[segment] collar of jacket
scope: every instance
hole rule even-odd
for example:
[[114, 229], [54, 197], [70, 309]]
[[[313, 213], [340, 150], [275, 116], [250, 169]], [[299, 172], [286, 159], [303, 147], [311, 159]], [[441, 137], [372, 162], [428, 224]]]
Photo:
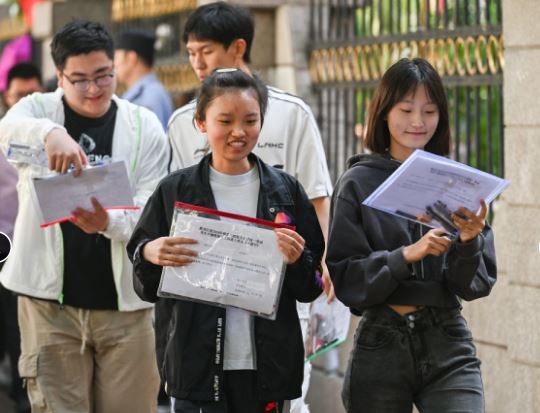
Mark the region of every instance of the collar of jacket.
[[[276, 213], [280, 211], [283, 206], [289, 206], [293, 205], [293, 197], [288, 186], [284, 182], [284, 173], [262, 162], [260, 158], [251, 153], [247, 156], [251, 164], [255, 163], [259, 173], [260, 187], [257, 210], [257, 218], [273, 220]], [[209, 153], [196, 165], [192, 177], [195, 184], [188, 190], [193, 191], [188, 198], [194, 203], [216, 209], [216, 203], [210, 185], [210, 163], [212, 154]]]

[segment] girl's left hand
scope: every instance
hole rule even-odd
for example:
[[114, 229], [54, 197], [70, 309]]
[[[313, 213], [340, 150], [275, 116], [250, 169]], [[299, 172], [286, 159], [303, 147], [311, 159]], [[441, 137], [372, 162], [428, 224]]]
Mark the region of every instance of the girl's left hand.
[[487, 205], [484, 200], [480, 200], [481, 207], [476, 215], [468, 209], [463, 207], [458, 210], [459, 214], [464, 216], [460, 217], [457, 213], [452, 214], [452, 219], [459, 231], [459, 240], [464, 243], [472, 240], [481, 233], [485, 225], [485, 218], [488, 210]]
[[288, 264], [293, 264], [299, 259], [302, 254], [304, 249], [305, 241], [298, 233], [292, 230], [284, 228], [278, 228], [274, 230], [277, 236], [278, 246], [282, 253], [284, 257], [284, 261]]

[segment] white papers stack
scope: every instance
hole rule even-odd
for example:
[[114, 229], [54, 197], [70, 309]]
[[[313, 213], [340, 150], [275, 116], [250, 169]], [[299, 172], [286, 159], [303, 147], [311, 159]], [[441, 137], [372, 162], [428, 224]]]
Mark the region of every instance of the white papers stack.
[[125, 164], [122, 160], [105, 165], [84, 169], [77, 178], [71, 173], [56, 175], [49, 177], [33, 179], [33, 184], [42, 215], [42, 227], [69, 220], [73, 212], [78, 206], [92, 211], [91, 197], [95, 197], [105, 209], [135, 209], [131, 188]]
[[455, 212], [461, 207], [465, 207], [474, 212], [478, 210], [482, 198], [488, 203], [494, 199], [509, 185], [508, 181], [452, 160], [417, 149], [404, 163], [365, 200], [363, 204], [404, 218], [420, 222], [432, 227], [442, 227], [451, 232], [455, 231], [450, 215]]

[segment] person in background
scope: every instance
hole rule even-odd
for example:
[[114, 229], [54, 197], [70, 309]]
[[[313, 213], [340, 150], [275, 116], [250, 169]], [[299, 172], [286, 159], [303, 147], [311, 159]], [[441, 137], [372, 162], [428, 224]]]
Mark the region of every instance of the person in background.
[[152, 68], [154, 63], [155, 49], [154, 51], [155, 38], [152, 34], [143, 31], [131, 30], [121, 34], [117, 40], [114, 61], [116, 74], [120, 83], [125, 84], [128, 88], [122, 97], [133, 103], [146, 107], [155, 113], [158, 117], [165, 131], [169, 119], [173, 111], [173, 103], [169, 94], [153, 72]]
[[283, 215], [294, 228], [275, 228], [276, 241], [286, 267], [275, 320], [264, 319], [239, 308], [225, 308], [186, 300], [162, 298], [169, 306], [171, 313], [170, 323], [157, 335], [166, 336], [166, 351], [163, 374], [169, 394], [175, 398], [174, 411], [178, 413], [206, 412], [223, 413], [289, 413], [289, 400], [301, 396], [304, 356], [302, 335], [295, 301], [310, 302], [323, 292], [316, 274], [324, 248], [324, 239], [313, 207], [299, 182], [287, 174], [266, 164], [251, 151], [257, 142], [265, 116], [267, 90], [261, 82], [238, 69], [225, 69], [216, 71], [204, 80], [197, 101], [195, 120], [198, 128], [207, 134], [211, 151], [196, 165], [176, 171], [163, 180], [150, 199], [127, 247], [134, 264], [135, 288], [140, 297], [155, 303], [163, 266], [189, 266], [197, 254], [193, 248], [196, 240], [169, 236], [175, 200], [227, 212], [272, 221]]
[[54, 35], [51, 46], [59, 87], [54, 93], [34, 93], [15, 104], [0, 122], [0, 148], [5, 151], [13, 141], [35, 147], [44, 147], [48, 158], [48, 167], [18, 164], [19, 180], [18, 186], [19, 210], [16, 221], [12, 252], [0, 275], [0, 283], [17, 294], [21, 340], [20, 375], [25, 381], [33, 413], [56, 412], [84, 413], [133, 412], [156, 412], [159, 381], [156, 365], [151, 305], [140, 300], [133, 291], [132, 268], [124, 248], [139, 217], [140, 211], [105, 210], [96, 198], [91, 198], [92, 208], [74, 208], [70, 221], [40, 229], [39, 205], [32, 194], [32, 178], [53, 171], [65, 174], [72, 165], [75, 179], [89, 162], [111, 159], [125, 162], [135, 205], [142, 208], [159, 181], [165, 176], [168, 151], [165, 135], [157, 117], [147, 109], [114, 96], [116, 81], [113, 64], [114, 50], [112, 38], [100, 23], [77, 20], [67, 24]]
[[358, 327], [343, 387], [343, 401], [348, 413], [411, 413], [414, 404], [422, 413], [484, 412], [484, 398], [480, 364], [470, 330], [461, 313], [461, 300], [472, 300], [487, 296], [496, 282], [497, 276], [493, 232], [485, 220], [488, 207], [482, 200], [477, 213], [462, 207], [451, 216], [458, 233], [451, 236], [442, 228], [434, 228], [361, 205], [363, 201], [375, 190], [418, 148], [444, 157], [450, 153], [450, 133], [447, 100], [442, 80], [434, 68], [425, 59], [402, 59], [389, 68], [380, 81], [370, 107], [365, 141], [372, 154], [355, 156], [349, 160], [349, 169], [340, 177], [333, 194], [327, 262], [338, 299], [363, 318]]
[[6, 89], [3, 94], [4, 103], [7, 109], [11, 108], [14, 105], [21, 99], [26, 96], [35, 92], [40, 92], [43, 90], [41, 73], [38, 67], [30, 62], [24, 62], [14, 65], [8, 72]]
[[[313, 114], [308, 105], [299, 98], [272, 87], [267, 87], [269, 100], [265, 123], [253, 152], [268, 164], [281, 169], [298, 179], [304, 188], [316, 211], [323, 233], [327, 235], [330, 198], [332, 187], [320, 134]], [[255, 23], [248, 9], [223, 2], [216, 2], [200, 6], [189, 16], [184, 28], [183, 38], [189, 57], [190, 63], [201, 82], [217, 68], [237, 68], [251, 75], [250, 65]], [[195, 109], [195, 101], [175, 111], [170, 120], [168, 133], [172, 152], [171, 170], [187, 167], [199, 162], [208, 150], [207, 137], [196, 128], [193, 121]], [[301, 398], [293, 402], [292, 413], [306, 413], [310, 411], [304, 401], [308, 389], [311, 363], [305, 363], [303, 394]], [[299, 303], [298, 308], [303, 332], [306, 333], [309, 317], [309, 304]], [[331, 283], [323, 263], [322, 272], [326, 294], [331, 298], [333, 295]], [[160, 322], [159, 312], [161, 304], [156, 305], [156, 322]], [[161, 351], [161, 345], [158, 336], [158, 351]]]
[[[1, 339], [10, 361], [11, 377], [11, 389], [10, 394], [15, 402], [17, 412], [30, 412], [30, 407], [26, 393], [23, 388], [21, 379], [18, 372], [17, 364], [20, 354], [20, 333], [17, 318], [17, 299], [15, 295], [0, 284], [0, 317]], [[8, 110], [24, 97], [33, 93], [42, 91], [42, 84], [41, 73], [38, 67], [29, 62], [24, 62], [14, 65], [7, 73], [7, 87], [3, 95], [4, 104]], [[0, 198], [2, 205], [0, 213], [0, 231], [12, 238], [18, 203], [17, 199], [16, 186], [18, 177], [16, 169], [8, 163], [2, 151], [0, 151]], [[0, 263], [0, 271], [1, 269], [4, 263]]]

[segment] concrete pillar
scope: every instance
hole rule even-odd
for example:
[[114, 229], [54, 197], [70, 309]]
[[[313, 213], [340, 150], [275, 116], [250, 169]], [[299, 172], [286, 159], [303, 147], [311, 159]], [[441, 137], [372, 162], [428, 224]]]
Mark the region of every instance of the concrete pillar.
[[276, 42], [275, 55], [276, 66], [275, 73], [275, 86], [293, 94], [297, 94], [295, 66], [295, 57], [293, 53], [294, 44], [293, 46], [292, 32], [294, 28], [291, 22], [291, 11], [292, 7], [288, 5], [282, 5], [277, 8], [276, 17], [276, 31], [275, 44]]
[[494, 224], [499, 272], [499, 281], [490, 297], [467, 305], [466, 312], [478, 346], [478, 352], [483, 364], [487, 411], [491, 413], [515, 412], [526, 413], [537, 412], [540, 404], [540, 224], [537, 218], [540, 213], [540, 191], [538, 185], [540, 173], [540, 107], [538, 100], [540, 81], [538, 74], [538, 63], [540, 59], [540, 3], [536, 0], [503, 0], [503, 30], [505, 45], [504, 89], [505, 161], [506, 176], [511, 182], [511, 186], [496, 204]]

